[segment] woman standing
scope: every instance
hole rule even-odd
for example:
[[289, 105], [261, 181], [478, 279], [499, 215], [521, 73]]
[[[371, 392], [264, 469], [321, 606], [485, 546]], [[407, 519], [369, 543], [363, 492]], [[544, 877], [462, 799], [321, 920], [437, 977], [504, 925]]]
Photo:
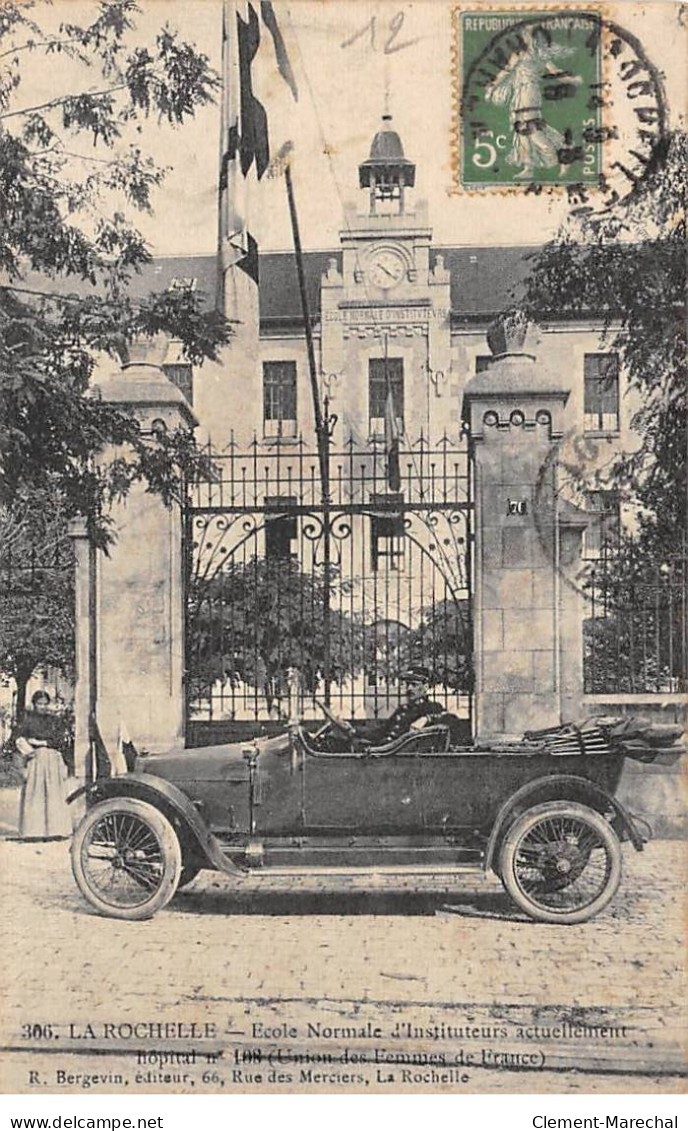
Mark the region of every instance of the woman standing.
[[60, 739], [60, 720], [49, 711], [50, 697], [46, 692], [38, 690], [32, 697], [32, 710], [26, 713], [16, 733], [15, 746], [22, 760], [25, 777], [20, 799], [19, 820], [19, 839], [40, 839], [69, 837], [72, 833], [72, 822], [66, 799], [67, 770], [58, 746]]

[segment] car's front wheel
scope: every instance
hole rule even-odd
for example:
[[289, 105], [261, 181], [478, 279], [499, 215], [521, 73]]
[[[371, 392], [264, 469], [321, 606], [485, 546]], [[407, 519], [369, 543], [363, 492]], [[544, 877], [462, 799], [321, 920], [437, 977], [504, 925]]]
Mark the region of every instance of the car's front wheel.
[[499, 873], [506, 890], [522, 910], [536, 920], [553, 923], [576, 924], [593, 917], [609, 903], [618, 889], [621, 877], [621, 848], [616, 834], [602, 815], [584, 805], [566, 801], [552, 801], [532, 807], [517, 818], [506, 833], [500, 856]]
[[132, 798], [114, 798], [97, 804], [87, 814], [74, 835], [71, 852], [73, 872], [79, 889], [92, 906], [102, 914], [126, 920], [137, 920], [149, 918], [168, 903], [178, 886], [182, 868], [182, 855], [178, 838], [168, 819], [151, 804]]

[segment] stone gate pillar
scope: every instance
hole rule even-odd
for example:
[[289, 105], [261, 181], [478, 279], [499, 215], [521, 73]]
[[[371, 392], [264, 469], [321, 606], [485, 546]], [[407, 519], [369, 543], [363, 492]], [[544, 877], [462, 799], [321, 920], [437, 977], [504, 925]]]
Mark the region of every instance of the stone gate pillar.
[[76, 780], [75, 788], [91, 783], [90, 732], [89, 721], [94, 708], [96, 691], [95, 668], [96, 647], [95, 640], [95, 553], [85, 518], [76, 518], [69, 523], [69, 534], [73, 541], [75, 569], [75, 656], [74, 735], [74, 772]]
[[569, 393], [562, 376], [545, 370], [533, 352], [537, 330], [517, 313], [496, 322], [487, 333], [493, 357], [487, 369], [469, 379], [464, 392], [463, 417], [469, 426], [474, 476], [475, 530], [474, 579], [475, 714], [477, 742], [520, 738], [524, 730], [550, 726], [579, 717], [582, 688], [582, 597], [568, 578], [576, 572], [585, 517], [574, 507], [558, 498], [555, 444], [562, 434], [564, 409]]
[[[183, 516], [178, 505], [167, 508], [158, 495], [147, 492], [143, 485], [134, 485], [124, 501], [110, 510], [117, 538], [107, 554], [97, 553], [95, 585], [96, 656], [96, 718], [108, 751], [114, 751], [123, 730], [137, 747], [159, 752], [184, 746], [184, 604], [182, 548]], [[184, 394], [168, 379], [160, 366], [168, 343], [147, 343], [131, 348], [122, 370], [99, 384], [101, 397], [134, 413], [145, 431], [194, 427], [197, 422]]]

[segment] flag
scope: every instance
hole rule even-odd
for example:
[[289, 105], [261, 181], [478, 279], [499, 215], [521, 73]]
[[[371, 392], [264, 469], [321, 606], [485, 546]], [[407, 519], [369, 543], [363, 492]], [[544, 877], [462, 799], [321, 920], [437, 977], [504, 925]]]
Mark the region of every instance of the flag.
[[386, 460], [387, 482], [391, 491], [399, 492], [401, 485], [399, 450], [400, 444], [400, 429], [389, 371], [388, 358], [388, 335], [384, 334], [384, 368], [386, 387], [386, 397], [384, 415], [384, 433]]
[[400, 433], [391, 383], [387, 376], [387, 394], [385, 406], [384, 429], [387, 475], [388, 485], [391, 491], [398, 492], [401, 486], [399, 447], [400, 447]]
[[95, 715], [91, 714], [89, 718], [89, 736], [91, 760], [91, 779], [94, 781], [113, 776], [111, 758], [101, 734]]
[[113, 776], [121, 776], [133, 770], [136, 757], [138, 753], [129, 735], [128, 730], [124, 721], [120, 719], [118, 730], [118, 737], [116, 753], [111, 760]]
[[129, 736], [126, 724], [120, 720], [118, 731], [117, 745], [114, 750], [108, 748], [103, 738], [95, 715], [91, 714], [89, 721], [89, 736], [91, 763], [91, 780], [95, 781], [105, 778], [120, 776], [132, 771], [138, 752]]
[[222, 272], [235, 265], [258, 284], [258, 245], [250, 228], [249, 201], [251, 187], [261, 180], [270, 167], [271, 159], [288, 151], [291, 145], [288, 139], [271, 136], [262, 89], [274, 91], [275, 74], [280, 75], [294, 100], [298, 100], [298, 89], [282, 32], [271, 0], [223, 0], [223, 91], [221, 120], [220, 197], [220, 240]]

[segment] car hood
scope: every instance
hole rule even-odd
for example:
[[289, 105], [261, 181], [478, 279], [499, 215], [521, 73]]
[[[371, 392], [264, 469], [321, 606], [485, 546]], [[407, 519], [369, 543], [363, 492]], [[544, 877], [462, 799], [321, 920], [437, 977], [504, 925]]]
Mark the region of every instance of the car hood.
[[263, 738], [248, 742], [241, 742], [188, 749], [170, 753], [139, 756], [136, 761], [135, 772], [154, 775], [173, 782], [196, 781], [249, 781], [249, 766], [246, 753], [257, 750], [259, 755], [268, 752], [277, 754], [288, 751], [291, 742], [287, 733], [273, 737]]

